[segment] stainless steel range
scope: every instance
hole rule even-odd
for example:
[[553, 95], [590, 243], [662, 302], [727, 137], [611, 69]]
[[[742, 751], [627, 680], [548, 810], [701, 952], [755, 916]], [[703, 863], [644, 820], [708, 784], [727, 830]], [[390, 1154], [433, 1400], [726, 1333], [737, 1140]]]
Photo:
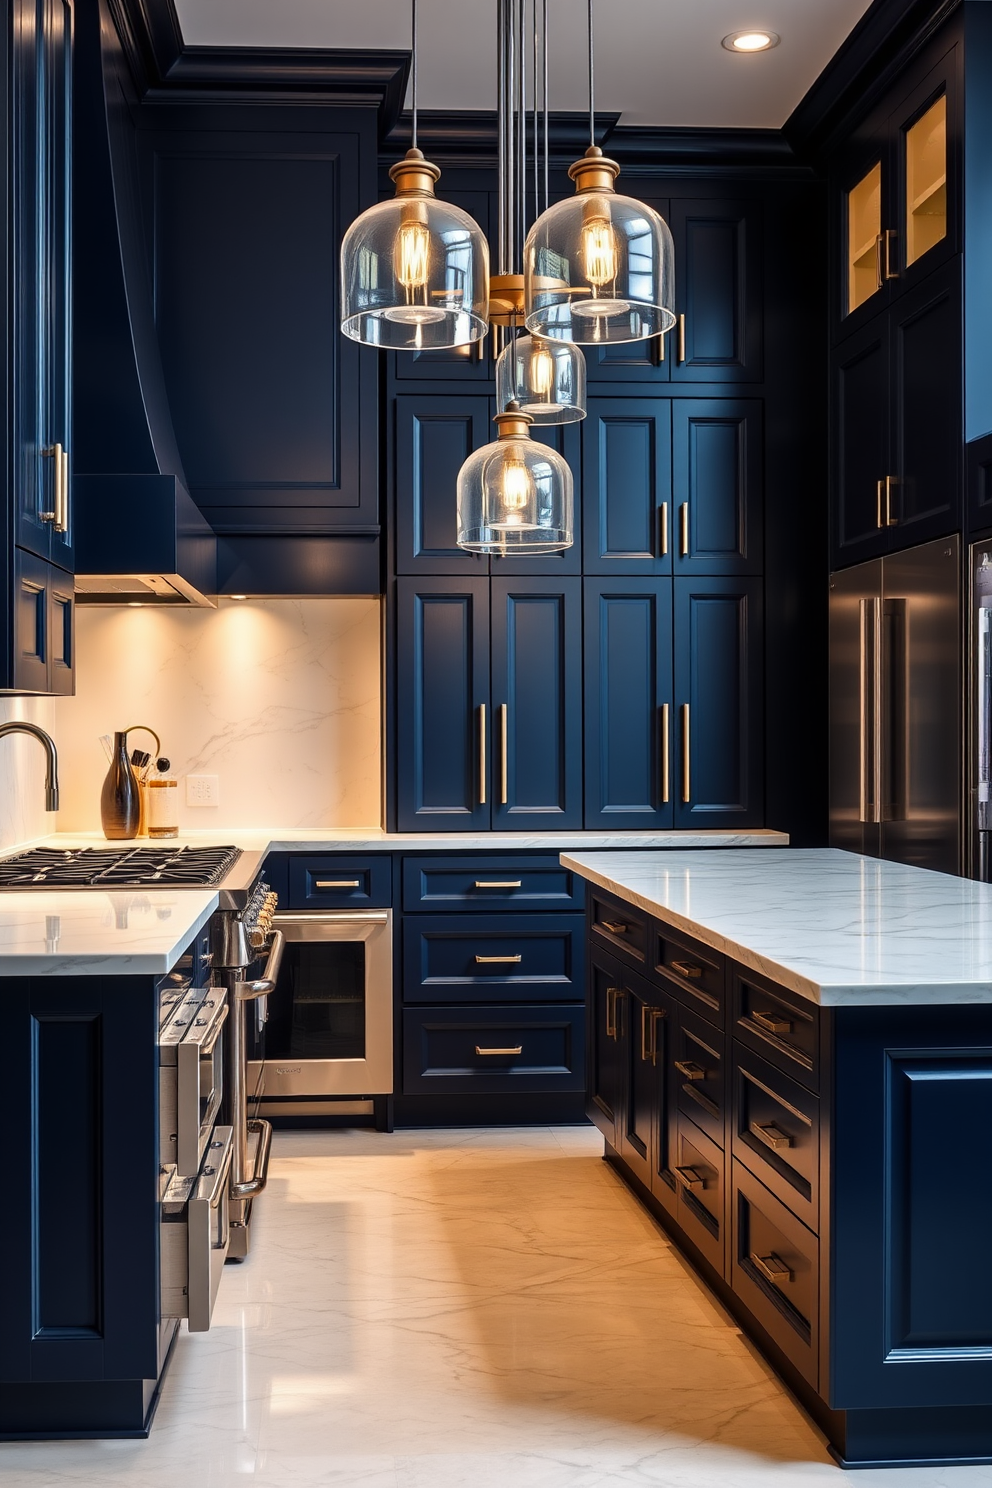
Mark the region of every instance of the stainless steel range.
[[[230, 1225], [229, 1259], [242, 1259], [248, 1252], [252, 1201], [265, 1188], [272, 1132], [270, 1123], [257, 1117], [261, 1075], [247, 1088], [245, 1017], [252, 1011], [257, 1029], [264, 1023], [266, 995], [274, 989], [283, 953], [284, 934], [272, 925], [278, 899], [262, 878], [262, 854], [230, 846], [121, 846], [93, 848], [34, 848], [0, 860], [0, 890], [100, 888], [109, 890], [205, 887], [217, 889], [220, 904], [209, 927], [210, 984], [220, 995], [211, 1000], [200, 990], [201, 1003], [163, 1009], [164, 1066], [186, 1071], [184, 1084], [193, 1092], [195, 1071], [196, 1105], [189, 1101], [186, 1126], [173, 1122], [187, 1165], [200, 1160], [217, 1111], [200, 1110], [215, 1101], [218, 1039], [223, 1019], [226, 1072], [221, 1117], [232, 1130], [225, 1224]], [[201, 1021], [202, 1040], [184, 1032], [186, 1014]], [[188, 979], [177, 974], [176, 988], [186, 1000], [191, 996]], [[205, 1203], [207, 1213], [218, 1212], [215, 1182]], [[172, 1034], [165, 1033], [167, 1010], [172, 1020]], [[196, 1167], [183, 1181], [196, 1182]]]

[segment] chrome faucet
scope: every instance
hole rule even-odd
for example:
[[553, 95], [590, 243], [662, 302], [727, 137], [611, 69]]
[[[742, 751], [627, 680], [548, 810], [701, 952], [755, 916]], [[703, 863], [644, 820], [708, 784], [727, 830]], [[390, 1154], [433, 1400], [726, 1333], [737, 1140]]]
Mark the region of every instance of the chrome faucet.
[[38, 726], [28, 722], [12, 721], [0, 725], [0, 738], [9, 734], [21, 732], [37, 738], [46, 751], [46, 777], [45, 781], [46, 807], [47, 812], [56, 812], [59, 806], [58, 763], [56, 746], [48, 733]]

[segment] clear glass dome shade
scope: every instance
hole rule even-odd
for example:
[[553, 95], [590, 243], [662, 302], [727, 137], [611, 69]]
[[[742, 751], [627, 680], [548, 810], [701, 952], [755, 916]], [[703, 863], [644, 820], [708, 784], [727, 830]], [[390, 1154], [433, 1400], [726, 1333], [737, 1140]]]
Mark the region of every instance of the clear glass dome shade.
[[538, 425], [554, 425], [581, 420], [586, 414], [586, 369], [584, 356], [577, 347], [565, 342], [553, 342], [527, 335], [516, 338], [504, 348], [496, 364], [496, 388], [497, 406], [504, 407], [513, 399]]
[[569, 465], [556, 451], [529, 438], [530, 417], [513, 404], [495, 418], [501, 432], [497, 440], [472, 454], [460, 469], [457, 482], [458, 546], [469, 551], [504, 555], [557, 551], [570, 547], [573, 540], [573, 482]]
[[653, 209], [635, 199], [617, 194], [612, 186], [619, 167], [594, 147], [569, 169], [577, 186], [576, 195], [552, 206], [535, 221], [527, 237], [524, 251], [526, 328], [545, 339], [583, 344], [600, 344], [644, 339], [666, 331], [674, 325], [674, 244], [668, 225]]
[[482, 339], [487, 332], [489, 263], [488, 246], [481, 229], [466, 212], [434, 196], [433, 187], [441, 172], [417, 151], [412, 151], [389, 172], [397, 184], [397, 197], [369, 208], [349, 226], [341, 250], [341, 327], [345, 335], [364, 344], [393, 349], [415, 350], [464, 346]]

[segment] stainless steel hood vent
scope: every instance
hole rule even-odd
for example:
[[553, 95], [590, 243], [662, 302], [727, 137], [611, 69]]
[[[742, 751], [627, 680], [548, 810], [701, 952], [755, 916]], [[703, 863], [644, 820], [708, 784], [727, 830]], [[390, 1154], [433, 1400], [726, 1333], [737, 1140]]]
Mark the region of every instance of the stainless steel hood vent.
[[161, 604], [212, 607], [216, 601], [217, 546], [215, 534], [178, 479], [172, 475], [77, 475], [72, 484], [77, 521], [77, 568], [74, 591], [79, 604]]

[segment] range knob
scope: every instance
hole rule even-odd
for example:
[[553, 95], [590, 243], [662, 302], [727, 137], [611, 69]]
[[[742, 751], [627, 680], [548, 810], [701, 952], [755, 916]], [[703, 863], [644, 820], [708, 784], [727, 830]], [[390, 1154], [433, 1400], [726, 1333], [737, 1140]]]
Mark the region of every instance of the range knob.
[[265, 945], [268, 937], [266, 929], [260, 924], [248, 932], [249, 945], [256, 950], [262, 949]]

